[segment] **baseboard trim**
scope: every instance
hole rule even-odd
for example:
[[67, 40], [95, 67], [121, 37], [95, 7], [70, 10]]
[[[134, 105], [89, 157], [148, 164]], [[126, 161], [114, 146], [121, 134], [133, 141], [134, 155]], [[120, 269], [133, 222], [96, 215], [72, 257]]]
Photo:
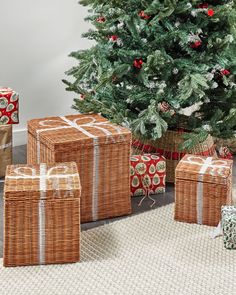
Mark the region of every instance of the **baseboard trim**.
[[27, 144], [27, 130], [26, 128], [22, 128], [22, 129], [13, 130], [13, 146], [18, 146]]

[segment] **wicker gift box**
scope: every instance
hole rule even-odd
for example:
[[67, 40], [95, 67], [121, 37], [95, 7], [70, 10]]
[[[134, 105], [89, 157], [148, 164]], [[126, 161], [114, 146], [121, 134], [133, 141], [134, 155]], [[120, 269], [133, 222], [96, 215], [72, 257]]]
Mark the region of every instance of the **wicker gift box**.
[[221, 223], [223, 232], [223, 237], [224, 245], [226, 249], [232, 249], [236, 250], [236, 206], [223, 206], [221, 211], [222, 213], [222, 219]]
[[4, 191], [4, 249], [3, 260], [4, 266], [13, 266], [75, 262], [79, 261], [80, 253], [80, 197], [81, 189], [79, 175], [77, 169], [76, 163], [59, 163], [55, 165], [48, 165], [44, 164], [36, 165], [16, 165], [7, 167]]
[[232, 167], [233, 163], [232, 160], [220, 159], [212, 157], [208, 157], [189, 155], [185, 155], [183, 159], [179, 163], [176, 169], [175, 200], [175, 220], [215, 226], [219, 223], [221, 216], [221, 206], [223, 205], [230, 204], [232, 200]]
[[0, 177], [6, 176], [5, 175], [5, 173], [7, 165], [11, 165], [12, 163], [12, 125], [0, 125]]
[[129, 130], [111, 123], [100, 115], [92, 114], [83, 115], [79, 114], [62, 117], [53, 117], [42, 119], [36, 119], [28, 122], [28, 163], [33, 164], [43, 162], [60, 162], [75, 161], [79, 167], [82, 188], [81, 207], [81, 222], [86, 222], [118, 216], [125, 215], [131, 213], [130, 182], [130, 173], [129, 168], [130, 164], [131, 134]]
[[145, 154], [141, 155], [131, 155], [131, 165], [130, 169], [131, 175], [131, 196], [140, 196], [148, 194], [150, 195], [160, 193], [165, 193], [166, 164], [165, 157], [159, 155], [151, 154]]

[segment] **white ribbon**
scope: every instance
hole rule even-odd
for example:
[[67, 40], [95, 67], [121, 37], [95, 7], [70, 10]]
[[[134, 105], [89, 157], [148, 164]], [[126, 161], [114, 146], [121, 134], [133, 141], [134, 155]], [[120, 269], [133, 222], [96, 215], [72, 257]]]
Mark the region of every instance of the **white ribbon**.
[[202, 217], [203, 211], [203, 178], [208, 168], [210, 168], [210, 172], [209, 170], [210, 175], [215, 176], [222, 176], [223, 174], [224, 168], [228, 167], [227, 162], [227, 161], [219, 159], [213, 159], [213, 157], [202, 158], [202, 157], [191, 155], [193, 156], [187, 156], [189, 157], [181, 162], [185, 163], [190, 163], [196, 165], [201, 166], [198, 177], [197, 190], [197, 222], [198, 224], [202, 224], [203, 220], [203, 215]]
[[0, 146], [0, 150], [2, 150], [8, 148], [12, 146], [12, 142], [9, 142], [9, 143], [1, 145]]
[[[99, 157], [100, 153], [99, 148], [99, 143], [98, 141], [99, 137], [88, 131], [86, 128], [91, 128], [102, 131], [106, 137], [106, 144], [109, 139], [115, 144], [115, 140], [113, 136], [113, 133], [109, 131], [106, 127], [112, 128], [122, 139], [124, 142], [124, 137], [119, 126], [111, 124], [107, 121], [103, 122], [97, 122], [95, 118], [91, 116], [84, 116], [80, 118], [77, 118], [72, 121], [65, 117], [60, 117], [61, 120], [44, 120], [39, 122], [39, 126], [48, 127], [44, 129], [37, 129], [37, 160], [40, 164], [40, 133], [46, 131], [74, 128], [88, 137], [93, 139], [94, 152], [93, 155], [94, 159], [93, 164], [93, 181], [92, 186], [93, 184], [92, 193], [92, 218], [94, 221], [98, 219], [98, 197], [99, 175], [98, 171], [99, 169]], [[89, 122], [83, 123], [79, 122], [86, 120]], [[56, 123], [59, 126], [55, 126]]]
[[[42, 163], [40, 165], [40, 173], [38, 176], [36, 173], [36, 169], [31, 167], [18, 167], [12, 172], [17, 175], [12, 175], [6, 176], [6, 178], [13, 179], [39, 179], [39, 184], [40, 198], [38, 208], [39, 232], [38, 241], [39, 239], [39, 264], [45, 264], [45, 203], [47, 187], [47, 180], [52, 179], [53, 181], [52, 186], [54, 191], [54, 195], [58, 196], [59, 190], [59, 178], [67, 179], [67, 193], [71, 192], [72, 187], [71, 178], [74, 177], [78, 177], [78, 173], [70, 174], [66, 174], [68, 170], [68, 166], [62, 165], [54, 166], [47, 171], [46, 164]], [[54, 174], [54, 171], [58, 171], [56, 170], [61, 169], [61, 174]], [[27, 170], [29, 173], [28, 175]]]
[[195, 165], [202, 166], [201, 170], [205, 171], [199, 174], [205, 174], [208, 168], [211, 168], [209, 172], [211, 176], [222, 176], [223, 174], [224, 168], [228, 168], [229, 167], [227, 161], [226, 161], [222, 159], [213, 159], [213, 157], [201, 158], [203, 157], [191, 155], [193, 156], [188, 156], [188, 158], [184, 160], [182, 160], [182, 163], [190, 163]]

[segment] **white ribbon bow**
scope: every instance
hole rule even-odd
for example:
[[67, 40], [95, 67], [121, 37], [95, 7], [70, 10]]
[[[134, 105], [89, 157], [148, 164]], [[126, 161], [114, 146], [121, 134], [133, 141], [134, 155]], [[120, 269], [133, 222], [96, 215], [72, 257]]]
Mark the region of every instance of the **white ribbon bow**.
[[196, 165], [201, 166], [201, 168], [199, 174], [199, 175], [203, 176], [206, 172], [208, 168], [211, 168], [209, 172], [211, 176], [218, 176], [216, 175], [222, 176], [223, 174], [224, 168], [227, 168], [228, 166], [228, 165], [227, 161], [220, 159], [213, 159], [212, 157], [208, 157], [205, 159], [201, 157], [192, 155], [193, 156], [190, 156], [186, 159], [181, 161], [185, 163], [190, 163]]
[[[66, 196], [71, 193], [72, 185], [71, 179], [75, 176], [78, 177], [78, 173], [72, 174], [66, 174], [68, 171], [68, 167], [64, 165], [60, 165], [52, 167], [47, 171], [46, 164], [40, 164], [40, 173], [38, 176], [35, 168], [29, 167], [18, 167], [12, 171], [16, 174], [5, 177], [12, 179], [39, 179], [40, 183], [39, 187], [40, 193], [40, 199], [38, 207], [38, 214], [39, 234], [38, 238], [39, 256], [39, 264], [45, 264], [45, 196], [47, 187], [47, 179], [52, 179], [53, 181], [52, 185], [54, 191], [54, 195], [59, 196], [60, 192], [59, 187], [59, 179], [62, 178], [67, 179], [67, 189]], [[59, 168], [60, 174], [54, 174]]]

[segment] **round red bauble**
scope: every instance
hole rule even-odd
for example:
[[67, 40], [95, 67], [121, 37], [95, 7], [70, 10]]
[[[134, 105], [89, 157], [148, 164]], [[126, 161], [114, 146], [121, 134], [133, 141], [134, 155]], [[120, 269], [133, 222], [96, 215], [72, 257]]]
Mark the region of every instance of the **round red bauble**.
[[140, 57], [140, 59], [135, 59], [133, 64], [135, 68], [141, 69], [142, 67], [143, 61]]
[[97, 18], [97, 22], [102, 23], [104, 23], [106, 21], [105, 17], [101, 16], [102, 17]]
[[222, 71], [221, 69], [221, 74], [224, 75], [229, 75], [230, 73], [230, 71], [225, 69], [223, 69]]
[[112, 35], [110, 38], [110, 40], [114, 41], [113, 42], [117, 41], [118, 37], [117, 35]]
[[145, 12], [144, 11], [140, 11], [139, 16], [144, 19], [148, 19], [151, 17], [149, 15], [145, 14]]
[[202, 45], [202, 41], [198, 40], [196, 41], [190, 45], [192, 49], [193, 48], [197, 48], [201, 46]]
[[212, 17], [214, 14], [214, 10], [213, 9], [209, 9], [207, 13], [208, 15], [208, 16]]

